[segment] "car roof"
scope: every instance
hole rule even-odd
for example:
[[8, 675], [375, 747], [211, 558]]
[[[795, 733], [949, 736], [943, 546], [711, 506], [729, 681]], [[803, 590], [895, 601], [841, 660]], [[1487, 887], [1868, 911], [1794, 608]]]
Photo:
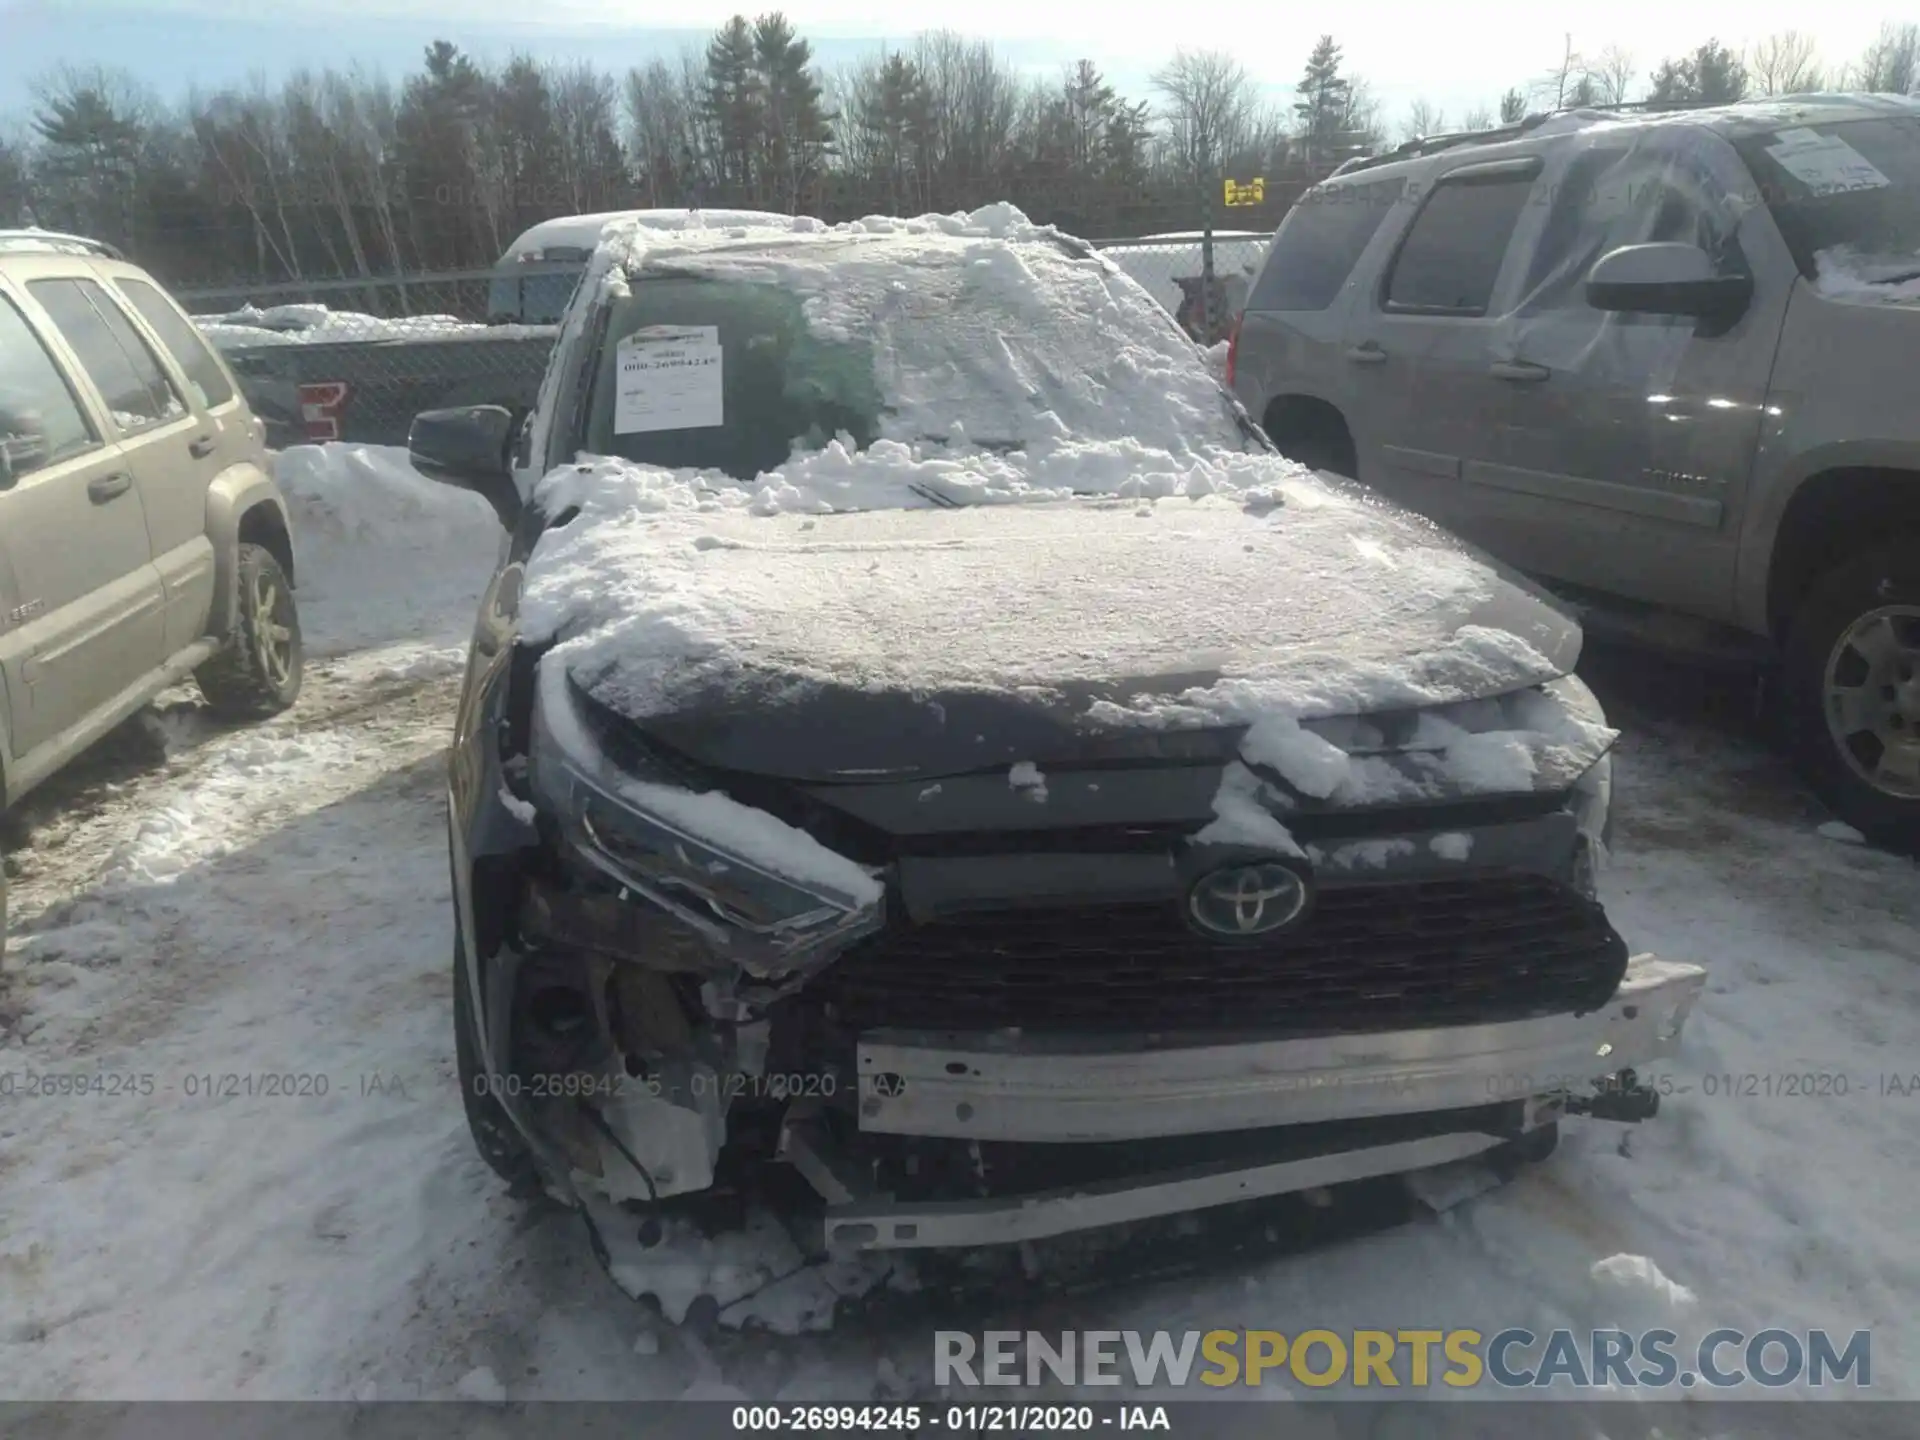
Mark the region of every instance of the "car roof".
[[678, 208], [674, 209], [635, 209], [556, 217], [537, 223], [521, 234], [500, 258], [503, 265], [522, 258], [539, 259], [539, 252], [550, 248], [593, 249], [608, 223], [633, 220], [647, 229], [674, 230], [762, 225], [777, 222], [783, 229], [791, 224], [792, 217], [771, 212], [723, 209]]
[[1549, 141], [1604, 130], [1613, 135], [1681, 127], [1706, 130], [1733, 140], [1797, 125], [1824, 124], [1889, 117], [1920, 118], [1920, 97], [1847, 93], [1821, 93], [1755, 99], [1723, 104], [1647, 104], [1581, 108], [1531, 115], [1514, 124], [1476, 132], [1459, 132], [1415, 138], [1382, 155], [1349, 161], [1321, 184], [1386, 178], [1490, 158], [1481, 151], [1521, 142]]
[[741, 226], [698, 230], [649, 240], [642, 249], [615, 262], [631, 276], [642, 277], [649, 271], [670, 275], [679, 270], [706, 271], [759, 257], [774, 258], [789, 256], [811, 263], [865, 257], [876, 259], [896, 253], [922, 260], [935, 255], [951, 257], [955, 262], [978, 257], [981, 245], [1006, 246], [1063, 259], [1096, 259], [1100, 253], [1082, 239], [1043, 230], [996, 236], [975, 232], [956, 233], [924, 228], [863, 230], [854, 225], [803, 231]]
[[121, 261], [126, 259], [120, 250], [108, 243], [86, 237], [30, 227], [16, 229], [0, 229], [0, 256], [15, 254], [45, 255], [50, 254], [89, 256]]
[[[1125, 244], [1144, 246], [1150, 242], [1201, 242], [1206, 232], [1194, 231], [1168, 232], [1141, 236], [1129, 241]], [[1265, 240], [1271, 238], [1271, 231], [1222, 230], [1217, 229], [1212, 232], [1212, 238], [1216, 241]]]

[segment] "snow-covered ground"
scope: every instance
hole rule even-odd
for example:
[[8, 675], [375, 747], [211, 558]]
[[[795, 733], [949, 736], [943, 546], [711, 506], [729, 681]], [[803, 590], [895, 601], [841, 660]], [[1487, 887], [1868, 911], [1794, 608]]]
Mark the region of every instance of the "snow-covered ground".
[[[1592, 674], [1621, 728], [1617, 853], [1605, 896], [1631, 944], [1712, 967], [1658, 1119], [1637, 1129], [1574, 1122], [1552, 1161], [1444, 1213], [1326, 1247], [1239, 1261], [1175, 1281], [1114, 1281], [1093, 1295], [972, 1302], [963, 1315], [900, 1269], [888, 1308], [827, 1321], [830, 1287], [858, 1277], [801, 1271], [793, 1245], [770, 1223], [719, 1243], [673, 1234], [653, 1279], [670, 1320], [627, 1300], [599, 1273], [577, 1224], [550, 1209], [511, 1201], [469, 1147], [453, 1075], [442, 759], [465, 635], [499, 541], [481, 502], [419, 481], [378, 451], [290, 452], [280, 470], [297, 510], [310, 688], [293, 714], [249, 731], [214, 727], [183, 692], [29, 801], [7, 841], [19, 864], [0, 1001], [0, 1250], [0, 1397], [631, 1397], [740, 1394], [797, 1399], [928, 1396], [935, 1327], [1146, 1328], [1669, 1325], [1687, 1339], [1715, 1326], [1873, 1329], [1875, 1393], [1920, 1398], [1920, 1242], [1908, 1198], [1920, 1130], [1920, 888], [1915, 866], [1828, 832], [1778, 760], [1707, 703], [1630, 664]], [[1782, 1075], [1845, 1076], [1846, 1095], [1786, 1096]], [[106, 1077], [76, 1093], [28, 1096], [50, 1074]], [[754, 1315], [779, 1334], [738, 1331]]]

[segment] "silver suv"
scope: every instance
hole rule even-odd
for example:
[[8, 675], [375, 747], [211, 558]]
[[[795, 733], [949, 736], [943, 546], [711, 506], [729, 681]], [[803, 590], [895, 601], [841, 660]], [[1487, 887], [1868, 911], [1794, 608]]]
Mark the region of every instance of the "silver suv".
[[1920, 842], [1920, 369], [1920, 100], [1881, 96], [1812, 96], [1669, 113], [1569, 112], [1486, 133], [1418, 140], [1383, 158], [1350, 165], [1302, 198], [1281, 226], [1237, 330], [1231, 361], [1235, 391], [1286, 454], [1359, 480], [1421, 511], [1582, 603], [1589, 632], [1615, 632], [1695, 655], [1753, 654], [1778, 663], [1778, 695], [1802, 769], [1843, 818], [1887, 844]]
[[297, 698], [302, 674], [300, 631], [292, 594], [293, 558], [286, 507], [267, 469], [262, 432], [223, 364], [176, 305], [145, 272], [97, 242], [30, 231], [0, 233], [0, 811], [160, 691], [192, 674], [212, 708], [231, 716], [259, 716], [283, 710]]

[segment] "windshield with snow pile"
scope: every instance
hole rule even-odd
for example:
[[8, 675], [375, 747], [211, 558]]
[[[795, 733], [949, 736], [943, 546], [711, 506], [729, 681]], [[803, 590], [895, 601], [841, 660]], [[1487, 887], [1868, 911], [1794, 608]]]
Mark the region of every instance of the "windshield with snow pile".
[[1839, 266], [1868, 284], [1893, 284], [1920, 275], [1920, 119], [1901, 116], [1807, 125], [1743, 138], [1737, 144], [1803, 273], [1812, 278]]
[[636, 271], [608, 307], [580, 450], [673, 469], [712, 469], [747, 482], [836, 440], [858, 452], [883, 439], [948, 451], [1042, 452], [1078, 440], [1132, 440], [1172, 453], [1252, 443], [1232, 403], [1191, 345], [1149, 296], [1099, 262], [1041, 245], [1013, 246], [929, 237], [923, 240], [834, 241], [681, 254]]
[[[848, 435], [862, 448], [876, 436], [880, 402], [873, 380], [871, 346], [855, 341], [822, 341], [808, 331], [800, 298], [774, 286], [663, 276], [633, 284], [631, 297], [613, 302], [592, 393], [585, 448], [591, 452], [669, 468], [717, 469], [745, 481], [784, 463], [795, 448], [817, 449], [838, 435]], [[636, 400], [650, 385], [660, 400], [644, 413]]]

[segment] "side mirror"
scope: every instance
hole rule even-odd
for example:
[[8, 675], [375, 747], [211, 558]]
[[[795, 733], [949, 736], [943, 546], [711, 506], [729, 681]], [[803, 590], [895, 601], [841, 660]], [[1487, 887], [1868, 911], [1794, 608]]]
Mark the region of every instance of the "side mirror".
[[1603, 255], [1590, 271], [1585, 287], [1588, 304], [1604, 311], [1695, 317], [1725, 329], [1739, 319], [1751, 302], [1754, 286], [1749, 276], [1716, 274], [1712, 260], [1702, 248], [1688, 243], [1661, 242], [1623, 246]]
[[410, 427], [408, 446], [410, 464], [423, 476], [476, 492], [489, 502], [504, 527], [510, 530], [517, 525], [523, 503], [512, 477], [509, 449], [516, 426], [513, 415], [504, 407], [485, 405], [421, 412], [415, 416]]

